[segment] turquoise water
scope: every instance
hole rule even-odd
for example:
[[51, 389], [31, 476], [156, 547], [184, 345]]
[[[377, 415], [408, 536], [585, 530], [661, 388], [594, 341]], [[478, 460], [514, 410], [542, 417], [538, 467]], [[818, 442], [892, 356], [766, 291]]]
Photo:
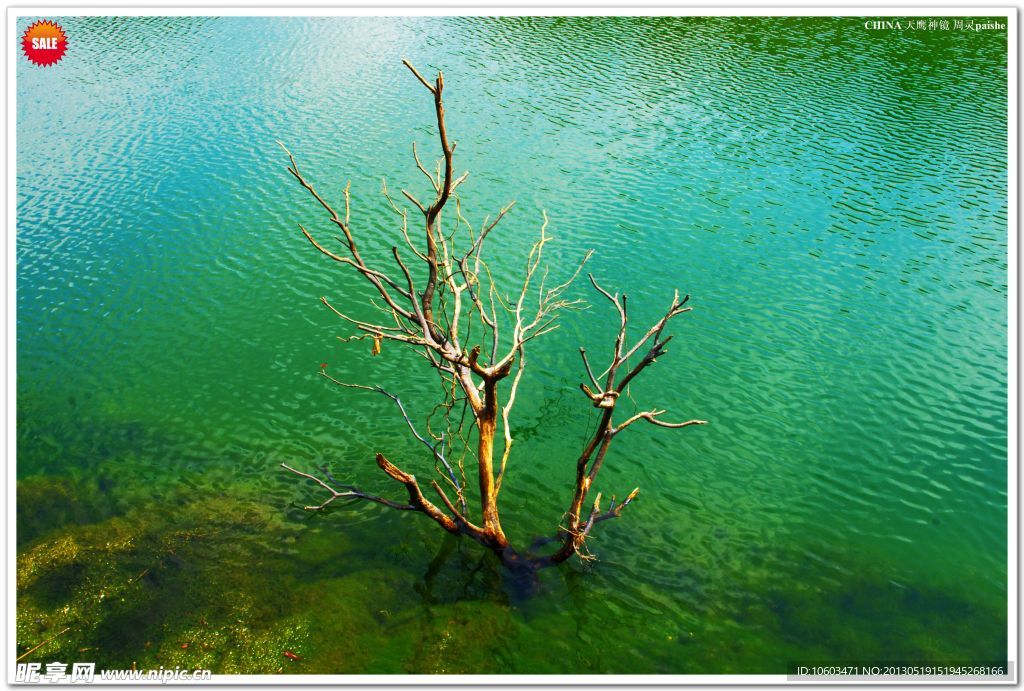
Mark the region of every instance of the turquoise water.
[[[1007, 647], [1007, 105], [1005, 32], [865, 31], [862, 19], [67, 18], [69, 53], [46, 70], [19, 59], [17, 69], [18, 654], [57, 635], [29, 660], [94, 660], [109, 667], [189, 665], [227, 673], [779, 673], [803, 661], [1004, 661]], [[593, 562], [543, 571], [537, 593], [523, 594], [477, 544], [452, 540], [424, 517], [359, 504], [312, 516], [300, 507], [323, 498], [277, 466], [329, 467], [336, 476], [399, 499], [402, 492], [372, 464], [377, 450], [424, 478], [431, 468], [386, 399], [337, 389], [316, 375], [322, 362], [340, 379], [398, 389], [417, 420], [430, 412], [436, 385], [417, 359], [390, 347], [374, 359], [317, 300], [322, 295], [357, 306], [370, 288], [308, 247], [295, 224], [326, 231], [326, 221], [287, 173], [279, 139], [331, 199], [352, 179], [353, 223], [367, 256], [382, 257], [398, 236], [379, 181], [425, 193], [409, 144], [435, 151], [431, 103], [399, 61], [406, 56], [425, 73], [445, 70], [448, 123], [459, 169], [469, 169], [462, 210], [474, 221], [517, 199], [501, 229], [497, 276], [515, 276], [547, 210], [553, 273], [566, 272], [588, 248], [597, 250], [589, 268], [605, 284], [629, 293], [637, 326], [660, 316], [675, 287], [694, 296], [667, 357], [631, 389], [637, 405], [712, 424], [680, 430], [635, 427], [617, 441], [597, 484], [607, 497], [641, 486], [641, 496], [621, 518], [596, 527]], [[501, 499], [503, 526], [515, 544], [553, 532], [568, 505], [575, 459], [596, 412], [575, 388], [583, 377], [576, 348], [611, 348], [612, 314], [596, 301], [533, 346], [516, 411], [519, 436]], [[581, 282], [571, 297], [593, 298]]]

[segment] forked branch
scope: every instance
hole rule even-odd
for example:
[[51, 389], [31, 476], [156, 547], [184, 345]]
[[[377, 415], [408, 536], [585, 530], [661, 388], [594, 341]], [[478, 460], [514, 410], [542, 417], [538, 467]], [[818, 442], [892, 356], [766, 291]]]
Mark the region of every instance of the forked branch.
[[[639, 488], [635, 489], [625, 501], [603, 513], [599, 511], [599, 495], [587, 519], [581, 519], [582, 506], [600, 470], [613, 440], [618, 433], [639, 420], [644, 420], [657, 426], [675, 428], [706, 424], [705, 420], [691, 420], [679, 423], [666, 422], [658, 418], [666, 411], [656, 409], [635, 414], [616, 426], [613, 420], [620, 397], [627, 385], [666, 352], [665, 347], [672, 337], [662, 339], [663, 330], [673, 318], [690, 310], [685, 304], [689, 296], [680, 301], [677, 292], [664, 316], [645, 332], [636, 343], [627, 349], [628, 299], [626, 295], [613, 294], [604, 288], [590, 275], [590, 281], [597, 292], [612, 303], [620, 319], [609, 367], [599, 376], [595, 376], [584, 348], [579, 348], [588, 379], [594, 388], [583, 382], [579, 387], [601, 413], [599, 424], [578, 459], [572, 500], [566, 515], [567, 523], [559, 533], [563, 544], [549, 559], [554, 563], [560, 563], [580, 551], [595, 522], [620, 516], [621, 512], [638, 494]], [[630, 358], [650, 342], [650, 348], [632, 369], [620, 377], [620, 371]], [[598, 383], [601, 377], [606, 379], [603, 387]]]
[[[328, 472], [326, 480], [283, 464], [284, 470], [314, 482], [329, 494], [321, 504], [304, 507], [312, 512], [326, 509], [338, 500], [363, 500], [399, 510], [424, 513], [451, 534], [467, 535], [501, 555], [507, 566], [538, 568], [562, 562], [581, 551], [595, 525], [620, 515], [640, 491], [635, 488], [623, 502], [602, 507], [602, 494], [598, 492], [585, 515], [583, 509], [614, 437], [640, 420], [659, 427], [678, 428], [705, 424], [704, 420], [666, 421], [660, 408], [636, 412], [616, 424], [617, 408], [628, 385], [664, 354], [672, 336], [662, 338], [669, 321], [690, 310], [676, 292], [666, 313], [630, 345], [627, 331], [630, 317], [628, 296], [610, 292], [588, 273], [595, 292], [613, 306], [618, 325], [607, 368], [597, 373], [585, 348], [579, 348], [586, 379], [579, 387], [599, 411], [599, 423], [577, 458], [571, 503], [555, 539], [561, 546], [548, 556], [519, 555], [511, 546], [500, 521], [498, 501], [515, 441], [511, 419], [532, 341], [556, 329], [559, 312], [582, 304], [568, 293], [590, 256], [589, 252], [563, 282], [550, 286], [543, 253], [551, 238], [545, 212], [538, 238], [526, 257], [521, 283], [510, 293], [496, 287], [485, 252], [497, 226], [510, 214], [514, 201], [474, 226], [463, 214], [458, 192], [469, 173], [455, 177], [455, 142], [450, 140], [446, 123], [443, 72], [430, 81], [405, 59], [402, 63], [431, 95], [440, 157], [433, 170], [422, 162], [418, 145], [411, 146], [414, 166], [429, 182], [431, 199], [402, 188], [402, 197], [391, 197], [385, 180], [381, 190], [399, 223], [386, 268], [365, 261], [352, 225], [350, 185], [343, 187], [343, 210], [336, 209], [303, 172], [288, 149], [289, 172], [325, 213], [339, 247], [324, 245], [321, 232], [299, 225], [304, 238], [321, 254], [362, 277], [375, 289], [367, 307], [320, 298], [323, 304], [356, 334], [338, 339], [347, 343], [370, 340], [372, 356], [382, 354], [382, 344], [405, 346], [422, 356], [439, 378], [441, 396], [423, 425], [416, 425], [399, 396], [381, 387], [344, 383], [321, 369], [320, 374], [338, 386], [378, 393], [392, 400], [417, 443], [426, 448], [437, 475], [428, 482], [440, 505], [427, 499], [416, 476], [399, 468], [378, 452], [375, 457], [379, 469], [404, 487], [409, 499], [403, 502], [367, 493], [354, 486], [338, 484]], [[479, 504], [477, 521], [471, 514], [467, 461], [475, 461]], [[410, 233], [409, 218], [422, 216], [422, 230]], [[494, 455], [500, 427], [503, 444], [499, 461]], [[499, 248], [495, 259], [506, 260]], [[373, 316], [362, 314], [370, 306]]]

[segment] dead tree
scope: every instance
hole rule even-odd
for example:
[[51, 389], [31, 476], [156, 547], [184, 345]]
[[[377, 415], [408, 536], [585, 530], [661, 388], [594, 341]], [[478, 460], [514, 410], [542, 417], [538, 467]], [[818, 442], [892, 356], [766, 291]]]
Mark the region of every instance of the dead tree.
[[[324, 256], [361, 274], [377, 293], [371, 304], [383, 316], [368, 322], [322, 298], [323, 304], [358, 333], [348, 340], [369, 339], [375, 356], [387, 342], [415, 349], [438, 374], [445, 394], [421, 433], [398, 396], [382, 388], [342, 382], [321, 368], [320, 375], [338, 386], [378, 393], [393, 401], [415, 439], [425, 447], [439, 477], [430, 480], [428, 490], [441, 505], [429, 499], [416, 476], [399, 468], [381, 453], [375, 454], [378, 467], [407, 490], [408, 500], [400, 501], [372, 495], [354, 486], [338, 484], [328, 472], [321, 478], [282, 464], [283, 469], [317, 483], [327, 493], [325, 501], [305, 509], [319, 512], [338, 500], [364, 500], [400, 510], [424, 513], [451, 534], [468, 536], [498, 554], [506, 566], [534, 569], [564, 562], [576, 553], [586, 558], [585, 543], [595, 524], [620, 516], [640, 491], [634, 488], [624, 500], [603, 505], [601, 492], [588, 499], [614, 438], [638, 421], [672, 429], [705, 424], [702, 420], [668, 423], [656, 407], [615, 423], [616, 407], [630, 383], [664, 355], [672, 336], [662, 336], [670, 321], [691, 309], [676, 291], [665, 314], [632, 344], [626, 335], [629, 318], [627, 296], [605, 290], [590, 274], [591, 285], [615, 309], [619, 325], [608, 367], [597, 375], [584, 348], [579, 349], [587, 380], [579, 387], [600, 414], [598, 426], [576, 460], [571, 502], [554, 537], [542, 542], [559, 545], [547, 554], [522, 553], [511, 546], [500, 521], [499, 498], [514, 441], [510, 418], [526, 361], [527, 344], [555, 328], [558, 311], [580, 304], [563, 297], [589, 257], [589, 252], [565, 282], [546, 288], [547, 270], [539, 271], [546, 242], [550, 241], [545, 213], [538, 240], [529, 253], [521, 286], [510, 296], [498, 290], [483, 255], [486, 242], [514, 205], [513, 201], [475, 228], [463, 216], [457, 192], [469, 173], [456, 177], [453, 158], [457, 143], [450, 141], [445, 121], [443, 73], [429, 82], [407, 60], [402, 62], [432, 96], [442, 157], [433, 172], [424, 167], [414, 143], [411, 151], [417, 168], [430, 181], [435, 198], [426, 204], [404, 188], [401, 192], [421, 218], [420, 245], [410, 238], [408, 211], [398, 206], [384, 183], [383, 193], [397, 217], [405, 247], [391, 246], [392, 268], [374, 268], [362, 257], [350, 221], [350, 184], [344, 188], [344, 210], [340, 214], [311, 183], [288, 150], [289, 172], [320, 206], [337, 232], [338, 249], [330, 249], [300, 224], [303, 235]], [[469, 511], [473, 497], [467, 484], [466, 458], [476, 463], [478, 513]], [[501, 433], [500, 456], [494, 455], [499, 429]]]

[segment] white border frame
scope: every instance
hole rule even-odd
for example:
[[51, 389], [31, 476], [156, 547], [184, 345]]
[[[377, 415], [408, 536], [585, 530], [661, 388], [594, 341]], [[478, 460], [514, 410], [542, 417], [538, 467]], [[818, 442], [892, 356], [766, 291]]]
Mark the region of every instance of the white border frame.
[[[799, 0], [788, 8], [755, 5], [744, 7], [679, 7], [655, 0], [633, 7], [588, 4], [493, 6], [454, 2], [441, 7], [429, 5], [429, 0], [407, 0], [407, 4], [381, 7], [357, 6], [332, 8], [319, 6], [289, 7], [230, 5], [210, 7], [189, 5], [155, 6], [66, 4], [45, 6], [8, 5], [5, 60], [7, 82], [6, 195], [7, 241], [5, 245], [6, 331], [5, 407], [7, 528], [6, 613], [5, 643], [8, 684], [14, 684], [16, 625], [16, 527], [16, 434], [16, 234], [16, 67], [18, 58], [17, 19], [24, 17], [99, 16], [610, 16], [752, 16], [775, 17], [806, 16], [901, 18], [906, 17], [1006, 17], [1007, 26], [1008, 66], [1008, 357], [1008, 647], [1007, 658], [1014, 667], [1011, 680], [989, 684], [1017, 684], [1018, 622], [1018, 306], [1018, 10], [1014, 7], [851, 6], [806, 6]], [[384, 686], [416, 684], [433, 686], [526, 685], [580, 685], [593, 686], [619, 684], [634, 686], [697, 684], [701, 685], [740, 684], [892, 684], [892, 681], [789, 681], [786, 675], [296, 675], [214, 675], [211, 681], [196, 685], [326, 685]], [[963, 685], [963, 681], [901, 681], [901, 685]], [[110, 685], [140, 686], [133, 682], [105, 682]], [[191, 683], [169, 681], [169, 686]]]

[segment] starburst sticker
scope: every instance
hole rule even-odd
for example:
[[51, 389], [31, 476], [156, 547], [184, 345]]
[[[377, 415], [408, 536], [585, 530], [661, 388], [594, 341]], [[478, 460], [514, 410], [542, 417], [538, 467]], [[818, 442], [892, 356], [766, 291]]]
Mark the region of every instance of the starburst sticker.
[[67, 36], [61, 27], [54, 22], [47, 20], [39, 20], [28, 27], [22, 37], [22, 48], [29, 61], [36, 65], [45, 66], [53, 65], [62, 59], [67, 49]]

